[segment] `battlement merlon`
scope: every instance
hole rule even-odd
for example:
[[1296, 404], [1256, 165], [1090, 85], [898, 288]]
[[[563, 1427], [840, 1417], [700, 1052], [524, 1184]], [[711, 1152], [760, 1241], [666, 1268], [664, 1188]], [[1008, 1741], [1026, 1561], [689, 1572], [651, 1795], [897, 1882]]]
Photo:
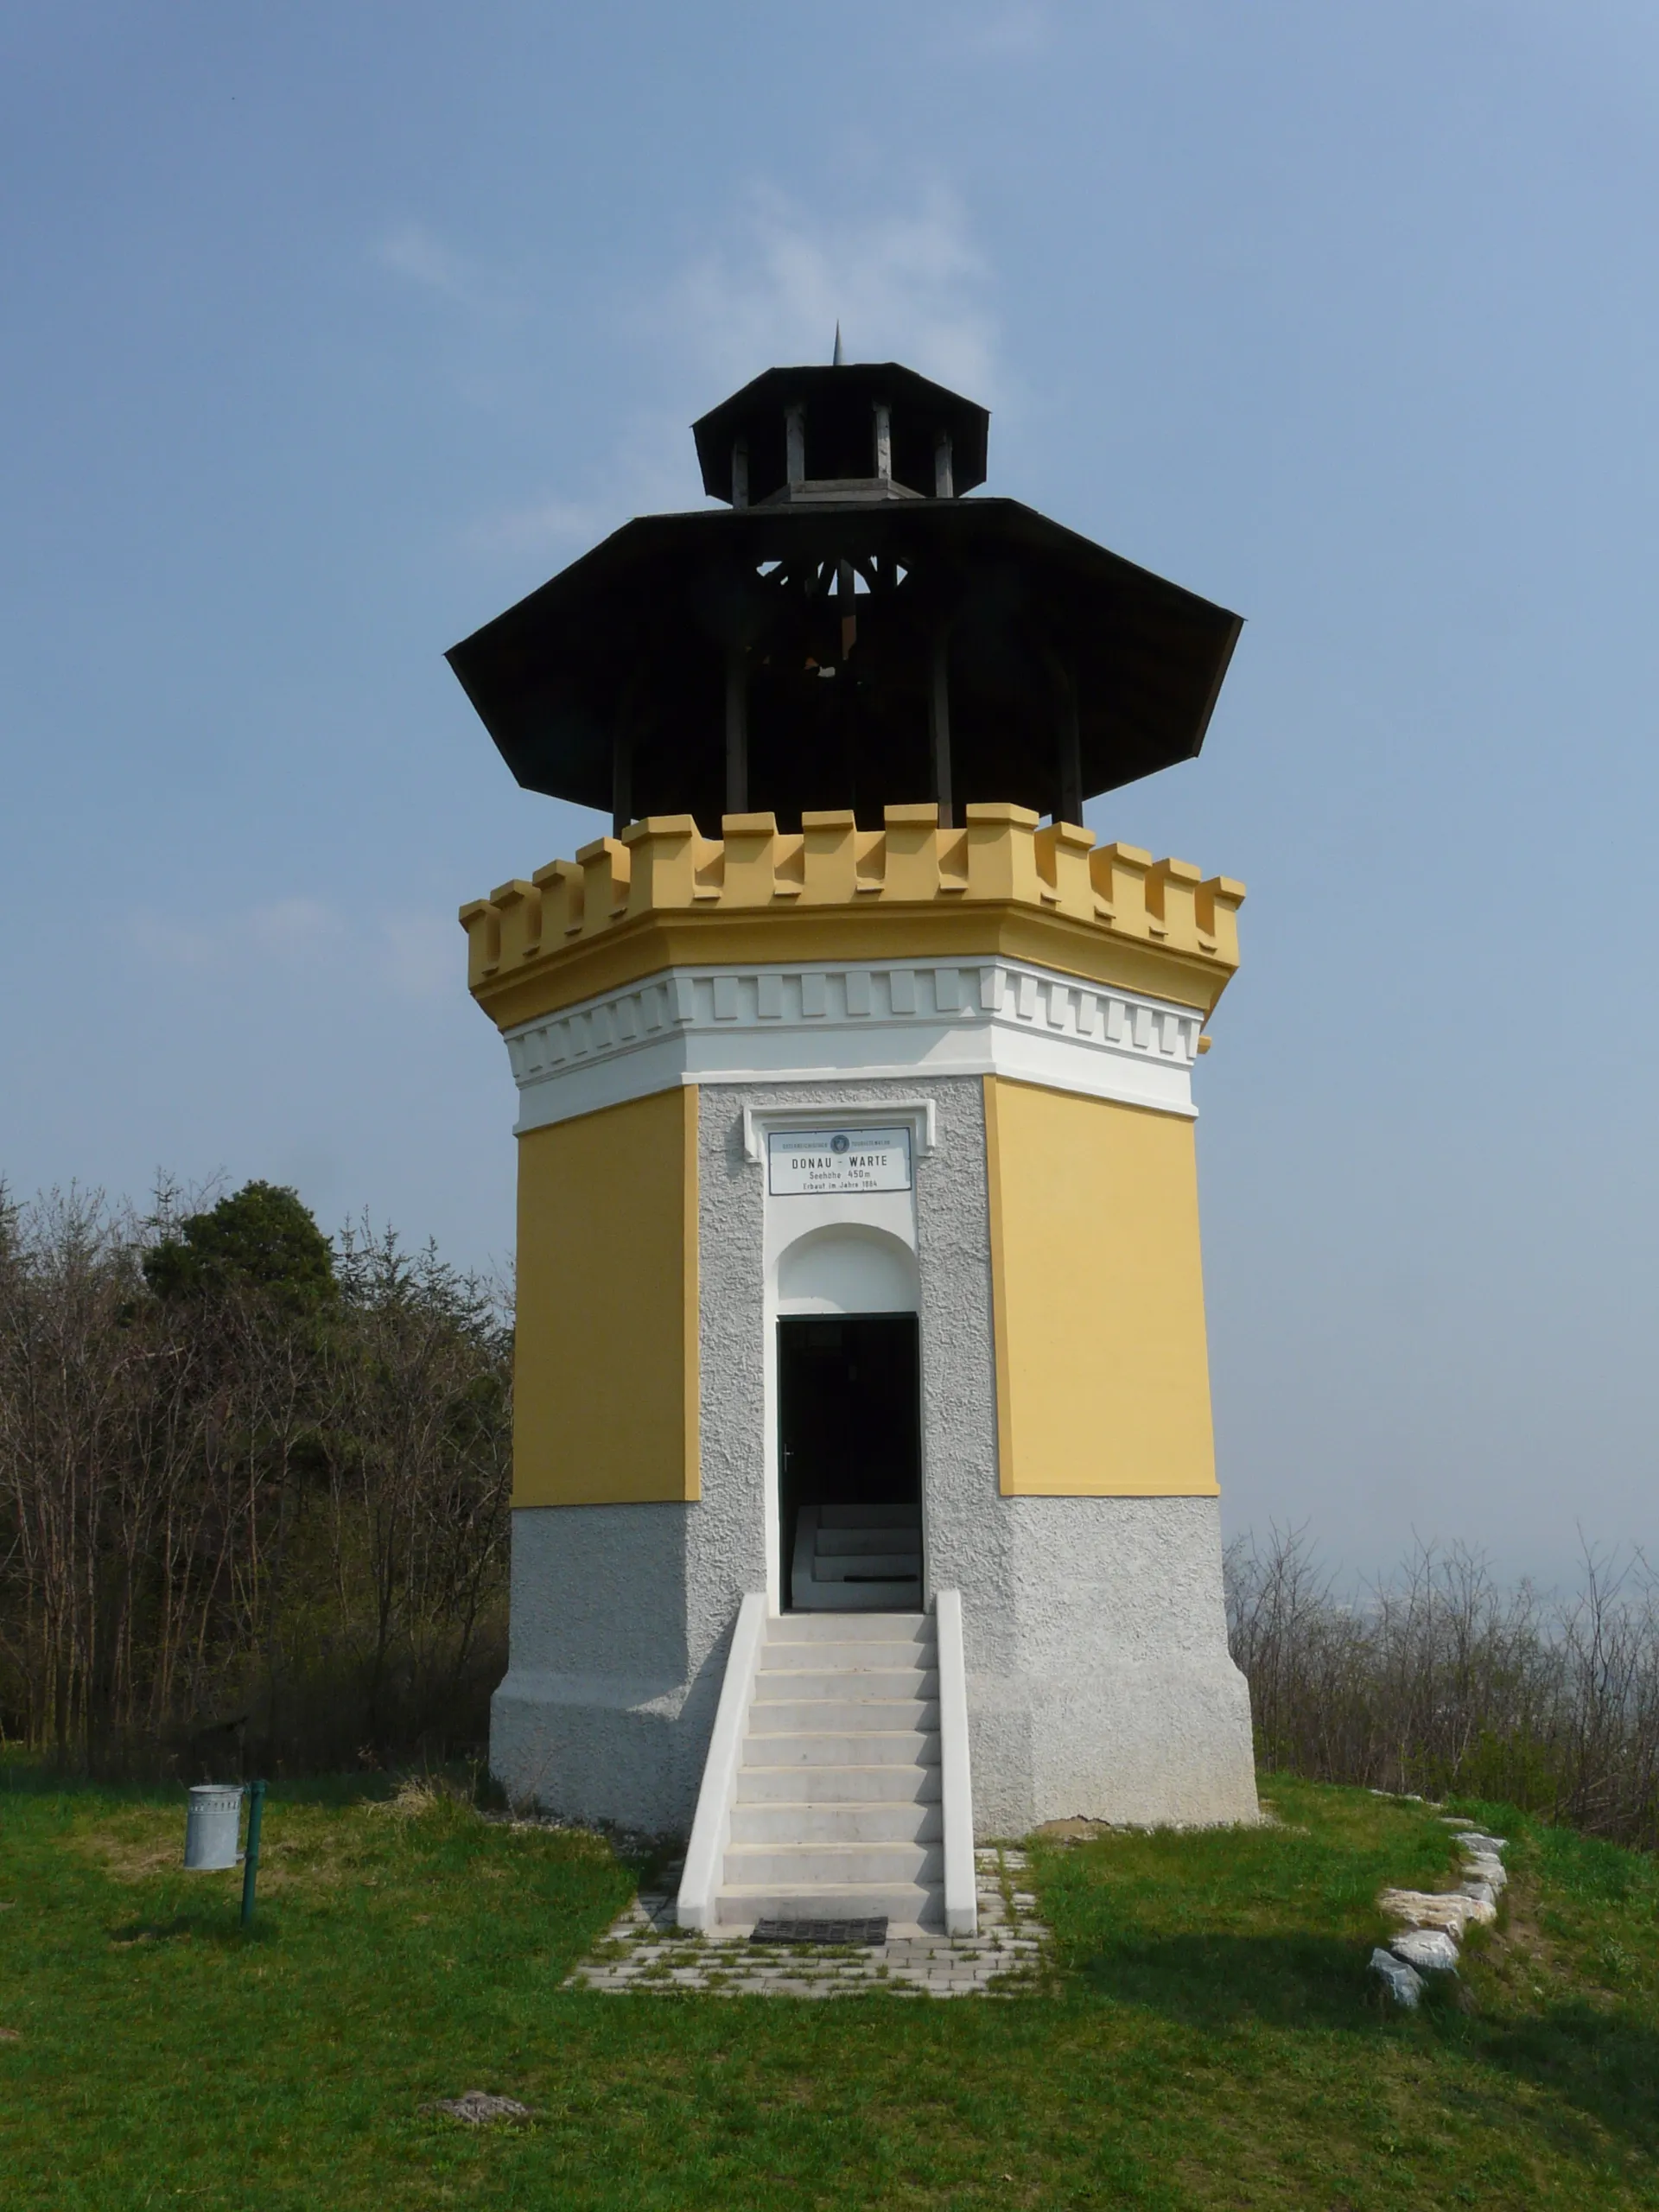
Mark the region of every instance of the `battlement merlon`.
[[1093, 833], [1011, 804], [969, 804], [963, 827], [942, 830], [934, 804], [887, 806], [881, 830], [860, 830], [851, 810], [804, 813], [800, 833], [779, 832], [772, 814], [726, 815], [721, 840], [702, 837], [690, 816], [652, 816], [498, 889], [459, 910], [468, 940], [468, 988], [503, 1030], [673, 965], [729, 962], [811, 965], [816, 961], [1004, 955], [1198, 1007], [1207, 1019], [1238, 964], [1236, 913], [1246, 894], [1242, 883], [1121, 843], [1096, 845]]

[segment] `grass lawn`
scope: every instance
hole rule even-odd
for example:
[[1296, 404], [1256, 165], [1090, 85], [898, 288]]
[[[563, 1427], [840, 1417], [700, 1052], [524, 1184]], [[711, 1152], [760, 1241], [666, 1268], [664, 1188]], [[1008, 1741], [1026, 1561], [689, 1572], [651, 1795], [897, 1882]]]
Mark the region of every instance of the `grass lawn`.
[[[597, 1840], [493, 1826], [453, 1801], [410, 1814], [336, 1786], [281, 1785], [268, 1803], [257, 1929], [237, 1931], [237, 1876], [182, 1874], [181, 1795], [51, 1789], [14, 1767], [0, 1775], [0, 2204], [22, 2208], [219, 2208], [1068, 2206], [1391, 2208], [1659, 2206], [1659, 1879], [1653, 1863], [1498, 1813], [1514, 1874], [1508, 1920], [1466, 1964], [1465, 1998], [1409, 2018], [1385, 2012], [1367, 1981], [1380, 1885], [1450, 1883], [1448, 1832], [1414, 1808], [1274, 1777], [1265, 1789], [1280, 1825], [1245, 1834], [1131, 1836], [1038, 1848], [1036, 1877], [1058, 1953], [1052, 1994], [999, 2002], [869, 1996], [833, 2002], [562, 1993], [560, 1979], [629, 1894], [632, 1875]], [[518, 2097], [531, 2122], [474, 2131], [421, 2107], [475, 2086]]]

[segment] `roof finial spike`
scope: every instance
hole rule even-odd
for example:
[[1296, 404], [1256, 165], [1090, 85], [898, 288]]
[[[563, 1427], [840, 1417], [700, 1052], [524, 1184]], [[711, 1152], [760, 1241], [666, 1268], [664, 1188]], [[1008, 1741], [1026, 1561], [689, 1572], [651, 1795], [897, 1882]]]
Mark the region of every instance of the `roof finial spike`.
[[832, 359], [832, 366], [845, 365], [840, 322], [836, 320], [834, 346]]

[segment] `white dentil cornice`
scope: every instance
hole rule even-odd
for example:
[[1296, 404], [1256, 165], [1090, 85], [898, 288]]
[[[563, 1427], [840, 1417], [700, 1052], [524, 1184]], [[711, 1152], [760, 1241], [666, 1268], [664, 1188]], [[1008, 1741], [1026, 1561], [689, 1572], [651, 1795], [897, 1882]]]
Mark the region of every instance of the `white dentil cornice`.
[[1191, 1077], [1202, 1019], [1198, 1011], [1022, 963], [990, 957], [970, 963], [899, 961], [804, 966], [677, 967], [519, 1027], [505, 1038], [521, 1099], [519, 1130], [531, 1129], [683, 1084], [808, 1084], [988, 1073], [1192, 1117]]

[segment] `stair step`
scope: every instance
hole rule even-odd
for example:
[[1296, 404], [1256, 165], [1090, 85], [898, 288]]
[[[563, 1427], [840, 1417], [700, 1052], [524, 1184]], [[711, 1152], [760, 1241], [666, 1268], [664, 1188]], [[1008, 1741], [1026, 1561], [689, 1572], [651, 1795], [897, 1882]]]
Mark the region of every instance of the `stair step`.
[[724, 1855], [724, 1887], [794, 1887], [803, 1885], [922, 1884], [943, 1880], [944, 1858], [942, 1844], [917, 1842], [853, 1843], [733, 1845]]
[[775, 1766], [741, 1766], [736, 1775], [736, 1805], [809, 1802], [816, 1803], [850, 1802], [938, 1803], [943, 1793], [939, 1767], [915, 1763], [878, 1764], [821, 1764], [798, 1760]]
[[874, 1845], [934, 1843], [943, 1839], [943, 1815], [940, 1804], [912, 1802], [817, 1802], [736, 1803], [732, 1809], [730, 1842], [734, 1847], [761, 1845], [810, 1848], [823, 1845], [861, 1844]]
[[794, 1733], [931, 1732], [938, 1727], [938, 1706], [936, 1699], [865, 1699], [850, 1694], [812, 1699], [784, 1699], [751, 1704], [750, 1732], [752, 1738]]
[[888, 1731], [831, 1729], [782, 1731], [770, 1735], [747, 1734], [743, 1747], [743, 1764], [762, 1768], [880, 1764], [938, 1766], [940, 1755], [938, 1731], [900, 1728]]
[[842, 1618], [852, 1613], [890, 1608], [896, 1604], [921, 1601], [920, 1580], [906, 1581], [861, 1581], [842, 1580], [802, 1582], [797, 1578], [791, 1585], [791, 1602], [798, 1611], [816, 1611]]
[[891, 1934], [918, 1927], [931, 1932], [944, 1929], [942, 1884], [837, 1884], [782, 1886], [727, 1886], [720, 1892], [717, 1906], [719, 1922], [727, 1926], [751, 1925], [760, 1918], [846, 1918], [888, 1917]]
[[863, 1554], [899, 1552], [919, 1560], [920, 1552], [919, 1537], [906, 1531], [896, 1531], [891, 1529], [819, 1529], [814, 1541], [814, 1555], [820, 1560], [830, 1556], [856, 1556]]
[[934, 1628], [930, 1617], [918, 1611], [890, 1607], [883, 1609], [872, 1608], [861, 1618], [796, 1612], [783, 1615], [769, 1622], [766, 1649], [799, 1642], [873, 1640], [934, 1643]]
[[855, 1640], [827, 1637], [814, 1638], [803, 1649], [804, 1639], [767, 1643], [760, 1656], [759, 1676], [803, 1669], [931, 1669], [936, 1657], [933, 1638], [905, 1640], [891, 1638]]
[[816, 1582], [856, 1580], [917, 1581], [920, 1575], [920, 1557], [918, 1552], [866, 1552], [831, 1554], [817, 1550], [812, 1561], [812, 1578]]
[[938, 1670], [920, 1668], [836, 1668], [814, 1666], [761, 1670], [756, 1676], [753, 1709], [768, 1708], [777, 1702], [828, 1699], [866, 1700], [930, 1700], [938, 1697]]
[[825, 1504], [819, 1508], [819, 1526], [824, 1529], [920, 1529], [920, 1507], [914, 1503], [855, 1503], [849, 1504]]

